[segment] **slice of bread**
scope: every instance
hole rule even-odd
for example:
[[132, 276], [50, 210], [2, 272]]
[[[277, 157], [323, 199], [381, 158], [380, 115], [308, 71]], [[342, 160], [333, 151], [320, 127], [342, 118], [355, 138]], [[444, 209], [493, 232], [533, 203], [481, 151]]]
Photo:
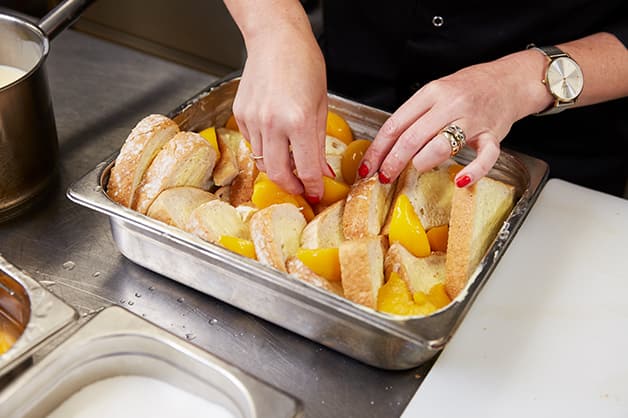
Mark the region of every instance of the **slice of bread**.
[[237, 157], [239, 145], [244, 139], [239, 132], [219, 127], [216, 131], [216, 137], [220, 152], [220, 157], [214, 170], [213, 177], [214, 183], [218, 186], [222, 186], [229, 185], [239, 173], [240, 169]]
[[379, 235], [390, 207], [394, 188], [393, 184], [384, 184], [380, 183], [376, 176], [359, 180], [352, 186], [346, 201], [342, 217], [342, 228], [345, 239], [350, 240], [368, 237], [375, 237]]
[[252, 215], [250, 222], [250, 233], [258, 259], [262, 263], [287, 273], [286, 261], [290, 256], [295, 256], [299, 247], [301, 233], [306, 224], [306, 220], [301, 212], [295, 205], [286, 203], [272, 205], [258, 211]]
[[475, 184], [466, 188], [455, 188], [453, 195], [448, 237], [445, 286], [449, 296], [452, 300], [464, 289], [470, 276], [476, 268], [501, 227], [505, 219], [513, 206], [515, 190], [513, 186], [484, 176]]
[[213, 194], [205, 190], [199, 188], [187, 186], [182, 186], [163, 190], [157, 197], [150, 206], [147, 212], [147, 216], [158, 220], [181, 229], [185, 229], [192, 211], [201, 205], [217, 198]]
[[326, 208], [312, 219], [305, 227], [301, 236], [301, 247], [310, 249], [325, 248], [338, 248], [344, 239], [342, 228], [342, 216], [345, 204], [345, 200], [340, 200]]
[[409, 252], [402, 244], [396, 242], [391, 244], [386, 254], [384, 264], [385, 277], [389, 277], [391, 272], [396, 272], [407, 284], [412, 293], [421, 291], [427, 294], [433, 286], [440, 283], [444, 283], [445, 275], [446, 253], [433, 252], [430, 256], [424, 257], [416, 257]]
[[142, 119], [132, 130], [122, 146], [120, 151], [111, 170], [107, 190], [108, 195], [115, 201], [123, 206], [130, 207], [134, 201], [137, 190], [147, 169], [163, 146], [179, 132], [179, 128], [175, 122], [163, 115], [153, 114]]
[[359, 239], [343, 241], [339, 248], [339, 258], [340, 262], [343, 292], [345, 297], [352, 301], [376, 310], [378, 292], [384, 281], [384, 258], [387, 247], [387, 239], [383, 236], [376, 236]]
[[331, 166], [334, 171], [336, 175], [335, 180], [345, 182], [342, 174], [342, 161], [343, 155], [347, 148], [347, 145], [342, 141], [334, 137], [327, 135], [326, 138], [326, 144], [325, 149], [326, 159], [327, 163]]
[[293, 256], [288, 258], [286, 262], [286, 266], [289, 274], [303, 281], [343, 297], [343, 290], [340, 282], [335, 281], [331, 281], [315, 273], [298, 258]]
[[233, 131], [242, 138], [239, 142], [236, 155], [239, 169], [239, 173], [232, 181], [229, 195], [230, 203], [236, 207], [244, 203], [250, 202], [253, 192], [253, 188], [255, 180], [259, 172], [255, 163], [252, 157], [252, 152], [248, 143], [239, 132]]
[[217, 159], [217, 152], [207, 141], [198, 134], [193, 132], [179, 132], [161, 149], [145, 173], [132, 208], [144, 214], [157, 196], [162, 191], [169, 188], [179, 186], [191, 186], [208, 190], [211, 185], [211, 175]]
[[[431, 170], [420, 174], [411, 163], [404, 169], [398, 180], [393, 201], [401, 194], [405, 194], [409, 199], [425, 230], [429, 229], [436, 226], [445, 225], [449, 223], [454, 184], [449, 175], [448, 168], [454, 161], [449, 161]], [[391, 211], [382, 230], [383, 234], [388, 234], [392, 211]]]
[[234, 207], [227, 203], [217, 199], [205, 203], [193, 210], [186, 225], [185, 230], [194, 234], [207, 241], [214, 243], [219, 242], [221, 236], [225, 235], [247, 239], [249, 238], [248, 230], [240, 215]]

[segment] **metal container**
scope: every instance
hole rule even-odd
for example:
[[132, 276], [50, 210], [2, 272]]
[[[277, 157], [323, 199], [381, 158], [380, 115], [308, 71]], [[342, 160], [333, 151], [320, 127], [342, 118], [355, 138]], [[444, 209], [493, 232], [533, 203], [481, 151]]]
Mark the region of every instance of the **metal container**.
[[13, 217], [28, 207], [47, 187], [54, 177], [58, 161], [58, 149], [56, 128], [51, 97], [44, 64], [49, 51], [49, 40], [74, 21], [91, 1], [83, 0], [66, 0], [35, 25], [20, 17], [0, 13], [0, 65], [6, 65], [25, 71], [24, 75], [10, 84], [0, 86], [0, 221]]
[[[448, 306], [427, 317], [403, 317], [380, 313], [293, 278], [288, 275], [131, 210], [110, 200], [105, 191], [115, 156], [110, 157], [69, 188], [68, 195], [71, 200], [109, 216], [114, 240], [120, 252], [133, 262], [221, 300], [373, 366], [388, 369], [405, 369], [414, 367], [428, 360], [438, 353], [451, 337], [523, 221], [535, 200], [548, 174], [548, 164], [525, 155], [503, 152], [490, 175], [514, 185], [517, 191], [517, 201], [499, 233], [470, 279], [466, 289]], [[229, 116], [239, 79], [231, 78], [213, 84], [169, 114], [183, 130], [197, 131], [210, 126], [222, 126]], [[372, 138], [387, 117], [388, 113], [330, 94], [329, 106], [347, 120], [358, 138]], [[466, 149], [456, 157], [463, 164], [474, 156]]]
[[0, 376], [7, 374], [31, 356], [36, 349], [45, 341], [74, 322], [78, 316], [74, 310], [43, 287], [35, 280], [0, 256], [0, 315], [4, 316], [0, 320], [11, 321], [19, 332], [19, 338], [9, 350], [0, 356]]
[[0, 395], [0, 409], [3, 417], [20, 418], [39, 418], [47, 416], [66, 400], [86, 386], [113, 377], [138, 376], [156, 379], [224, 408], [237, 418], [252, 418], [263, 417], [292, 418], [300, 415], [301, 406], [297, 400], [250, 376], [204, 351], [153, 325], [120, 307], [109, 307], [98, 314], [40, 361], [8, 385]]

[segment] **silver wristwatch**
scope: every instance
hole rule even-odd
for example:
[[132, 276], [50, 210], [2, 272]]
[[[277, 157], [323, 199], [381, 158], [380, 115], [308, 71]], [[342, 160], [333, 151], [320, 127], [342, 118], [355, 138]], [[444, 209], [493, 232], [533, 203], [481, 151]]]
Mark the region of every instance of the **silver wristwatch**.
[[575, 104], [577, 99], [583, 90], [583, 74], [579, 65], [566, 53], [554, 46], [548, 46], [544, 47], [533, 47], [548, 57], [548, 63], [543, 81], [549, 92], [554, 98], [554, 103], [544, 110], [535, 115], [545, 115], [558, 113]]

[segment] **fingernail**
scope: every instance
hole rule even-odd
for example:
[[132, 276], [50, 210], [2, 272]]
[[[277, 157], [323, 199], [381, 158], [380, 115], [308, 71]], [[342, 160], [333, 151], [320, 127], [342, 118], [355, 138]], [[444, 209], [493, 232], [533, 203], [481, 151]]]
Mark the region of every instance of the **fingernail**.
[[305, 197], [309, 204], [316, 204], [320, 203], [321, 198], [317, 196], [310, 195], [306, 195]]
[[462, 188], [468, 185], [471, 181], [471, 180], [470, 176], [466, 175], [464, 175], [456, 180], [456, 186], [460, 188]]
[[369, 169], [366, 163], [364, 161], [360, 166], [358, 170], [358, 173], [361, 178], [363, 178], [367, 176], [369, 171]]
[[383, 173], [381, 172], [379, 172], [378, 177], [379, 177], [379, 181], [383, 184], [387, 184], [390, 183], [390, 178]]
[[334, 178], [336, 177], [336, 174], [334, 170], [330, 164], [328, 163], [327, 162], [327, 166], [329, 169], [333, 174]]

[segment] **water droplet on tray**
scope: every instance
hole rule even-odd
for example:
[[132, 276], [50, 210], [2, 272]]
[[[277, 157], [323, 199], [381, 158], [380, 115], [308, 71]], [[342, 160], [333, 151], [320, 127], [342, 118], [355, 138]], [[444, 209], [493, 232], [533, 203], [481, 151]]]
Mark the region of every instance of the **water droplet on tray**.
[[44, 286], [49, 287], [55, 285], [56, 283], [55, 281], [47, 280], [41, 280], [39, 283]]
[[128, 303], [129, 306], [133, 306], [134, 304], [135, 303], [131, 300], [129, 300]]
[[93, 277], [99, 277], [101, 274], [101, 272], [97, 271], [93, 273]]
[[194, 340], [197, 337], [194, 334], [190, 333], [189, 333], [185, 335], [186, 339], [190, 341]]
[[101, 192], [102, 190], [102, 186], [98, 185], [96, 186], [95, 186], [93, 190], [96, 192]]
[[72, 261], [67, 261], [61, 266], [66, 270], [71, 270], [75, 268], [76, 264]]
[[135, 297], [140, 298], [141, 298], [142, 295], [138, 292], [136, 292], [135, 295]]
[[154, 291], [155, 289], [155, 287], [153, 286], [151, 286], [147, 289], [150, 291]]
[[209, 322], [210, 325], [214, 325], [218, 323], [218, 320], [214, 318], [215, 319], [211, 319]]
[[177, 302], [182, 303], [186, 300], [182, 297], [179, 297], [177, 300]]

